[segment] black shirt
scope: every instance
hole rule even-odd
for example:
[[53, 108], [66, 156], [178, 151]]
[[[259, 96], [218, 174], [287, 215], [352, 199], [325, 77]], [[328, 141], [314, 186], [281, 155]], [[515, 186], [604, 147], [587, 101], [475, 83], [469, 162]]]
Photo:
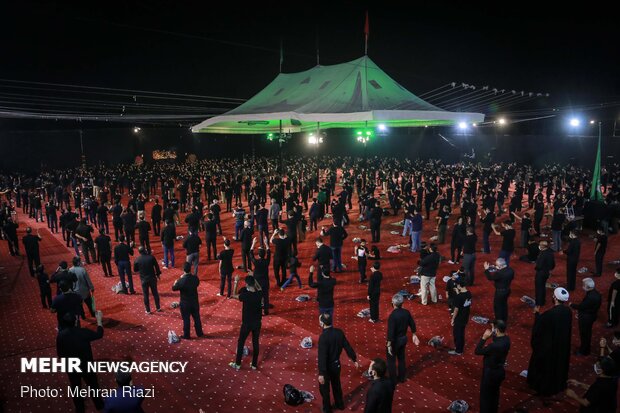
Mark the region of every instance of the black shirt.
[[244, 286], [239, 292], [239, 300], [243, 303], [242, 316], [242, 323], [252, 327], [260, 324], [262, 320], [262, 301], [263, 295], [262, 291], [251, 292]]
[[501, 250], [508, 252], [513, 252], [514, 250], [514, 246], [515, 230], [513, 229], [506, 229], [499, 234], [502, 236], [502, 245]]
[[617, 396], [618, 378], [610, 377], [597, 377], [594, 383], [589, 388], [584, 397], [591, 404], [587, 407], [580, 407], [580, 413], [598, 413], [617, 412]]
[[277, 236], [273, 239], [273, 243], [275, 247], [275, 251], [274, 255], [276, 260], [286, 260], [288, 256], [289, 246], [289, 238], [280, 238]]
[[489, 212], [485, 217], [481, 219], [481, 221], [484, 225], [482, 230], [486, 233], [490, 233], [492, 230], [491, 224], [494, 223], [495, 219], [495, 215], [493, 212]]
[[158, 204], [155, 204], [152, 208], [151, 213], [151, 217], [153, 221], [157, 222], [161, 221], [162, 215], [162, 206]]
[[334, 302], [333, 298], [334, 288], [336, 284], [336, 279], [329, 277], [325, 277], [321, 274], [318, 275], [318, 279], [316, 283], [313, 280], [313, 274], [314, 273], [310, 272], [308, 285], [312, 288], [317, 288], [317, 300], [320, 308], [334, 308]]
[[384, 377], [373, 381], [369, 390], [368, 389], [367, 397], [364, 409], [364, 413], [392, 413], [392, 407], [394, 391], [394, 386], [393, 381], [388, 378]]
[[197, 289], [200, 282], [197, 277], [190, 273], [185, 273], [173, 284], [172, 289], [174, 291], [180, 291], [180, 302], [185, 303], [198, 303], [198, 291]]
[[317, 248], [316, 252], [313, 258], [313, 261], [316, 260], [318, 261], [319, 265], [329, 270], [330, 265], [330, 261], [333, 257], [332, 249], [323, 243], [319, 248]]
[[475, 350], [475, 354], [484, 356], [483, 363], [484, 369], [504, 369], [505, 362], [510, 348], [510, 340], [508, 336], [503, 336], [501, 337], [493, 337], [491, 343], [485, 346], [486, 341], [481, 339], [478, 343]]
[[493, 281], [496, 290], [509, 290], [512, 281], [514, 277], [514, 271], [511, 267], [506, 267], [500, 270], [494, 271], [485, 270], [485, 274], [487, 279]]
[[432, 252], [421, 260], [420, 263], [421, 268], [420, 273], [421, 275], [431, 277], [435, 277], [440, 261], [440, 256], [438, 252]]
[[95, 240], [95, 243], [97, 247], [97, 250], [99, 254], [104, 256], [109, 257], [111, 256], [111, 239], [108, 235], [104, 234], [100, 234]]
[[137, 223], [137, 226], [139, 234], [139, 238], [145, 240], [149, 238], [149, 231], [151, 230], [151, 226], [150, 223], [145, 220], [142, 220]]
[[456, 316], [454, 320], [454, 325], [465, 325], [468, 323], [472, 300], [472, 295], [470, 291], [465, 291], [467, 292], [462, 292], [456, 295], [453, 300], [453, 305], [458, 311]]
[[132, 255], [133, 257], [133, 248], [132, 248], [128, 245], [124, 243], [121, 243], [114, 248], [114, 259], [115, 263], [117, 263], [121, 261], [124, 261], [129, 262], [130, 260], [129, 256]]
[[319, 375], [325, 376], [329, 372], [336, 368], [340, 367], [340, 356], [343, 349], [345, 350], [350, 359], [351, 359], [355, 362], [357, 359], [356, 354], [346, 338], [343, 331], [337, 328], [331, 327], [323, 330], [319, 338], [318, 349], [318, 365]]
[[269, 265], [271, 256], [271, 252], [268, 248], [264, 259], [259, 258], [257, 259], [254, 255], [253, 251], [250, 251], [250, 257], [251, 261], [254, 266], [254, 270], [253, 274], [256, 280], [261, 281], [269, 281], [268, 275], [269, 269]]
[[102, 338], [104, 334], [103, 326], [98, 326], [96, 332], [86, 328], [73, 327], [62, 329], [59, 332], [56, 341], [58, 357], [67, 358], [71, 357], [80, 359], [80, 366], [82, 371], [86, 371], [86, 363], [93, 360], [93, 356], [90, 342]]
[[66, 314], [71, 314], [76, 317], [84, 315], [83, 306], [83, 301], [82, 297], [78, 294], [73, 292], [69, 292], [65, 293], [61, 293], [54, 298], [50, 307], [55, 310], [57, 317], [58, 322], [60, 326]]
[[219, 253], [217, 257], [221, 262], [220, 269], [220, 274], [232, 274], [233, 270], [233, 264], [232, 262], [234, 251], [233, 249], [225, 249]]
[[141, 281], [149, 281], [157, 277], [161, 274], [157, 261], [153, 255], [147, 254], [141, 254], [134, 262], [133, 270], [139, 273]]
[[176, 229], [174, 225], [167, 225], [163, 230], [161, 234], [161, 241], [164, 246], [168, 248], [173, 248], [175, 239], [176, 239]]
[[27, 255], [31, 256], [35, 256], [39, 254], [39, 243], [41, 240], [38, 236], [30, 234], [27, 235], [23, 237], [23, 242], [26, 252]]
[[202, 243], [202, 242], [199, 236], [195, 234], [192, 234], [187, 237], [183, 243], [183, 247], [186, 249], [186, 254], [190, 254], [199, 252], [199, 248]]
[[381, 271], [373, 271], [369, 279], [368, 288], [368, 296], [376, 298], [379, 297], [382, 278], [382, 274]]
[[342, 247], [344, 238], [345, 240], [348, 235], [346, 231], [343, 227], [339, 226], [333, 226], [321, 232], [325, 235], [330, 235], [330, 247]]
[[475, 251], [477, 239], [477, 235], [475, 234], [469, 234], [471, 235], [466, 235], [463, 242], [463, 254], [475, 254]]
[[209, 240], [216, 239], [217, 235], [217, 225], [215, 221], [216, 220], [207, 220], [205, 223], [206, 239]]
[[406, 337], [407, 329], [410, 328], [412, 333], [416, 334], [416, 326], [413, 318], [408, 310], [401, 308], [397, 308], [393, 310], [388, 319], [388, 323], [387, 340], [395, 347], [396, 340], [402, 337]]

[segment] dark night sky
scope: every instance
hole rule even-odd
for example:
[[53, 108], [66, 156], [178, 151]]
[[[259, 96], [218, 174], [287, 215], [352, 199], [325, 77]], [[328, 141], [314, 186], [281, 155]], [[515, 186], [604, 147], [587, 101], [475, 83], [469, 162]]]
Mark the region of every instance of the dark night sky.
[[[609, 6], [597, 6], [593, 3], [576, 7], [565, 5], [549, 11], [540, 10], [540, 3], [500, 2], [488, 6], [469, 2], [452, 3], [437, 1], [407, 7], [388, 1], [364, 3], [359, 1], [303, 2], [298, 7], [280, 6], [274, 2], [217, 2], [231, 4], [228, 8], [211, 4], [216, 2], [146, 1], [132, 3], [20, 1], [2, 2], [0, 9], [0, 78], [248, 98], [273, 79], [278, 72], [279, 39], [284, 38], [285, 56], [284, 71], [295, 71], [312, 67], [315, 63], [315, 36], [319, 33], [322, 64], [332, 64], [353, 59], [363, 54], [363, 26], [365, 9], [370, 13], [370, 57], [389, 74], [411, 91], [419, 94], [452, 81], [552, 94], [554, 105], [583, 104], [619, 100], [617, 20]], [[188, 36], [149, 31], [140, 28], [177, 32]]]

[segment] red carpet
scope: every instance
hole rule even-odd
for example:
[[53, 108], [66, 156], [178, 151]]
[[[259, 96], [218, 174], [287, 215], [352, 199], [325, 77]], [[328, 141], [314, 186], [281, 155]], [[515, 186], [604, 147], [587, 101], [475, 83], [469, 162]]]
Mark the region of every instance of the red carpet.
[[[278, 412], [285, 411], [320, 412], [320, 395], [318, 391], [316, 343], [320, 332], [316, 301], [298, 303], [293, 299], [301, 293], [315, 295], [315, 290], [307, 287], [307, 272], [314, 249], [314, 233], [310, 233], [299, 249], [303, 289], [292, 286], [282, 293], [272, 287], [271, 295], [275, 310], [263, 322], [259, 371], [249, 370], [249, 359], [244, 358], [241, 372], [234, 372], [226, 365], [233, 359], [240, 322], [240, 302], [216, 297], [219, 281], [216, 261], [206, 262], [206, 250], [202, 251], [199, 273], [201, 313], [206, 337], [172, 345], [167, 343], [167, 330], [172, 329], [181, 334], [181, 319], [178, 309], [170, 309], [171, 302], [178, 301], [178, 294], [171, 291], [171, 284], [180, 274], [185, 255], [179, 240], [175, 250], [177, 268], [163, 271], [159, 287], [164, 312], [145, 316], [138, 282], [138, 296], [114, 295], [110, 289], [119, 278], [105, 278], [99, 265], [86, 266], [94, 282], [97, 307], [104, 312], [105, 337], [92, 345], [97, 360], [188, 361], [188, 374], [134, 374], [134, 383], [155, 389], [155, 398], [146, 400], [143, 405], [146, 411], [231, 412], [235, 411]], [[19, 398], [20, 385], [64, 388], [69, 382], [64, 374], [19, 374], [19, 357], [55, 357], [55, 315], [41, 309], [36, 281], [30, 278], [23, 258], [9, 257], [6, 242], [0, 242], [0, 302], [2, 317], [0, 321], [0, 394], [7, 412], [56, 412], [73, 411], [70, 398]], [[456, 268], [445, 261], [441, 265], [437, 285], [444, 300], [424, 308], [416, 301], [406, 301], [405, 305], [414, 315], [422, 344], [418, 347], [408, 344], [408, 381], [397, 388], [393, 412], [445, 412], [451, 400], [465, 399], [472, 410], [477, 412], [481, 359], [472, 352], [485, 327], [472, 322], [467, 327], [465, 353], [461, 358], [425, 344], [432, 336], [443, 335], [447, 346], [452, 347], [450, 321], [445, 302], [445, 285], [440, 278]], [[367, 306], [365, 285], [359, 286], [356, 262], [351, 260], [354, 236], [370, 239], [370, 234], [359, 229], [357, 223], [349, 225], [343, 258], [348, 271], [337, 275], [335, 325], [343, 329], [366, 369], [372, 357], [385, 357], [385, 338], [392, 294], [405, 287], [419, 256], [408, 251], [395, 255], [385, 252], [388, 246], [407, 241], [389, 232], [403, 228], [390, 225], [398, 217], [386, 217], [382, 229], [381, 248], [383, 275], [380, 322], [374, 325], [355, 315]], [[507, 377], [502, 387], [500, 411], [509, 412], [523, 407], [532, 412], [574, 412], [579, 409], [562, 395], [546, 409], [531, 393], [519, 373], [527, 367], [530, 354], [530, 334], [533, 318], [532, 310], [519, 300], [522, 295], [534, 296], [533, 267], [512, 258], [511, 263], [516, 272], [510, 302], [510, 321], [508, 333], [513, 343], [508, 359]], [[484, 278], [482, 264], [494, 260], [499, 249], [498, 237], [493, 235], [491, 255], [477, 254], [475, 286], [471, 288], [474, 298], [472, 314], [492, 318], [493, 285]], [[44, 224], [36, 224], [20, 214], [20, 239], [27, 224], [42, 228], [41, 257], [50, 274], [62, 258], [70, 262], [72, 253], [64, 246], [60, 234], [51, 235]], [[347, 411], [363, 411], [368, 382], [343, 354], [343, 386]], [[318, 400], [297, 408], [289, 407], [283, 403], [282, 386], [287, 383], [313, 393]], [[571, 377], [589, 383], [593, 381], [595, 356], [571, 359]], [[610, 237], [604, 277], [595, 280], [605, 299], [615, 266], [607, 264], [620, 256], [615, 237]], [[579, 267], [593, 268], [593, 241], [585, 234], [582, 240], [582, 256]], [[550, 282], [565, 283], [565, 258], [556, 255], [556, 269]], [[594, 335], [597, 343], [602, 334], [609, 339], [612, 332], [603, 329], [605, 309], [601, 309]], [[222, 214], [224, 234], [232, 239], [233, 227], [230, 214]], [[113, 388], [113, 374], [99, 374], [100, 387]], [[316, 346], [309, 350], [299, 347], [304, 336], [311, 336]], [[158, 258], [162, 257], [162, 248], [154, 236], [151, 243]], [[573, 325], [573, 349], [579, 344], [576, 320]], [[425, 221], [424, 240], [432, 236], [430, 221]], [[579, 302], [584, 294], [580, 289], [573, 294], [571, 301]], [[235, 244], [235, 265], [240, 264], [239, 244]], [[449, 244], [439, 247], [443, 256], [449, 256]], [[351, 221], [357, 220], [357, 212], [350, 212]], [[176, 232], [186, 234], [186, 226], [181, 226]], [[94, 320], [89, 318], [85, 324], [94, 326]], [[95, 410], [89, 399], [87, 409]]]

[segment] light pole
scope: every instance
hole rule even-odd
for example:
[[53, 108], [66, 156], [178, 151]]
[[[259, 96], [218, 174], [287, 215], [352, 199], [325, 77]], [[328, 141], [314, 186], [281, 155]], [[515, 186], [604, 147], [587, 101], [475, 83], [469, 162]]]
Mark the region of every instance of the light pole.
[[81, 152], [81, 158], [82, 168], [85, 168], [86, 166], [86, 159], [84, 151], [83, 138], [83, 132], [81, 128], [79, 131], [80, 142]]

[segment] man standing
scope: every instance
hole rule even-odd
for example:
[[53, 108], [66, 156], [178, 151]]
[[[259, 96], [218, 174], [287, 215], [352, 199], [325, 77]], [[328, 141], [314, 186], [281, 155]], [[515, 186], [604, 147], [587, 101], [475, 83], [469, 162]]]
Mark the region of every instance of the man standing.
[[[74, 236], [79, 239], [82, 246], [82, 252], [87, 264], [91, 264], [91, 260], [96, 263], [97, 259], [96, 254], [94, 246], [94, 242], [92, 238], [92, 234], [94, 231], [93, 227], [89, 225], [86, 218], [83, 218], [77, 226], [74, 231]], [[76, 256], [80, 256], [77, 253]]]
[[369, 219], [371, 232], [372, 242], [376, 243], [380, 242], [380, 237], [381, 223], [383, 212], [383, 210], [380, 206], [380, 202], [376, 201], [375, 206], [371, 209]]
[[255, 258], [253, 250], [256, 244], [256, 238], [254, 238], [250, 250], [250, 258], [254, 266], [253, 276], [260, 286], [263, 293], [263, 313], [265, 316], [269, 314], [270, 305], [269, 298], [269, 276], [268, 274], [271, 255], [269, 244], [266, 237], [262, 243], [266, 248], [259, 247], [258, 252], [258, 259]]
[[176, 229], [173, 221], [166, 221], [166, 225], [161, 233], [161, 240], [164, 252], [163, 267], [164, 269], [173, 268], [175, 264], [174, 245], [176, 238]]
[[415, 208], [411, 220], [411, 252], [418, 252], [420, 249], [421, 234], [423, 227], [423, 219], [420, 213], [418, 208]]
[[251, 366], [252, 370], [257, 370], [258, 366], [259, 346], [259, 339], [262, 321], [262, 311], [261, 311], [263, 295], [253, 276], [245, 276], [245, 282], [246, 286], [239, 291], [238, 299], [243, 303], [242, 314], [242, 322], [237, 345], [236, 358], [234, 362], [229, 363], [229, 366], [236, 370], [240, 370], [244, 344], [249, 334], [252, 333], [252, 362]]
[[334, 223], [333, 226], [328, 229], [322, 228], [321, 232], [321, 236], [330, 236], [330, 247], [332, 251], [333, 259], [333, 263], [332, 270], [335, 272], [342, 272], [342, 247], [344, 239], [346, 239], [348, 235], [345, 229], [338, 223]]
[[368, 370], [369, 376], [371, 377], [372, 383], [370, 388], [367, 393], [366, 401], [364, 409], [364, 413], [391, 413], [394, 392], [395, 388], [393, 383], [390, 379], [385, 377], [387, 368], [384, 360], [380, 358], [375, 358], [371, 363]]
[[244, 227], [240, 235], [241, 246], [242, 264], [243, 270], [247, 272], [252, 270], [252, 263], [250, 257], [250, 253], [253, 237], [253, 231], [250, 220], [246, 220], [244, 223]]
[[570, 303], [569, 307], [578, 311], [578, 323], [580, 338], [580, 345], [579, 350], [575, 354], [579, 356], [588, 356], [590, 353], [592, 334], [592, 327], [597, 318], [599, 309], [602, 301], [602, 296], [595, 288], [595, 281], [591, 278], [586, 278], [582, 280], [582, 288], [586, 293], [581, 303], [579, 304]]
[[312, 265], [309, 269], [309, 278], [308, 285], [312, 288], [317, 288], [317, 299], [319, 307], [319, 314], [328, 314], [333, 322], [334, 305], [334, 301], [333, 297], [336, 280], [330, 277], [330, 273], [320, 267], [317, 276], [317, 282], [313, 281], [314, 266]]
[[462, 355], [464, 350], [465, 338], [465, 329], [469, 319], [470, 312], [472, 301], [472, 294], [466, 289], [466, 280], [462, 278], [459, 278], [455, 281], [457, 293], [453, 300], [454, 310], [452, 314], [451, 324], [453, 328], [453, 334], [455, 349], [449, 351], [449, 355]]
[[22, 240], [26, 253], [27, 263], [29, 271], [31, 276], [34, 277], [34, 273], [36, 268], [40, 265], [39, 243], [42, 239], [37, 228], [37, 236], [32, 234], [32, 228], [28, 227], [26, 229], [26, 236], [23, 237]]
[[317, 237], [315, 241], [315, 246], [316, 244], [317, 249], [313, 257], [313, 261], [317, 261], [319, 266], [319, 270], [329, 272], [331, 264], [330, 263], [333, 256], [332, 250], [327, 246], [323, 243], [323, 239], [321, 237]]
[[139, 249], [140, 256], [134, 261], [133, 272], [138, 272], [140, 277], [146, 314], [152, 314], [150, 310], [149, 293], [149, 288], [153, 295], [157, 312], [161, 312], [160, 299], [157, 288], [157, 283], [160, 277], [161, 272], [156, 260], [145, 248], [141, 247]]
[[92, 294], [94, 291], [94, 286], [85, 268], [81, 266], [80, 257], [74, 257], [72, 262], [73, 266], [68, 271], [76, 276], [76, 281], [74, 287], [74, 291], [79, 294], [86, 305], [91, 315], [94, 316], [95, 312], [94, 300]]
[[6, 222], [2, 227], [2, 231], [6, 240], [7, 240], [9, 252], [11, 256], [15, 256], [15, 255], [19, 256], [19, 248], [17, 232], [18, 224], [14, 222], [11, 217], [7, 217]]
[[550, 271], [554, 269], [555, 265], [555, 259], [554, 261], [553, 251], [549, 249], [547, 241], [540, 241], [539, 246], [540, 252], [536, 261], [535, 268], [535, 302], [537, 310], [540, 307], [545, 305], [546, 299], [546, 282], [550, 275]]
[[[420, 342], [416, 334], [416, 326], [413, 318], [408, 310], [402, 308], [403, 302], [403, 295], [397, 294], [392, 297], [392, 304], [394, 309], [388, 319], [387, 342], [387, 362], [390, 378], [395, 385], [397, 382], [404, 383], [406, 374], [405, 353], [407, 338], [407, 330], [410, 328], [412, 332], [412, 341], [417, 347]], [[398, 359], [398, 374], [396, 365]]]
[[510, 257], [514, 250], [514, 241], [516, 233], [512, 226], [512, 222], [510, 220], [506, 220], [501, 224], [504, 228], [501, 232], [497, 230], [496, 226], [492, 224], [492, 229], [496, 235], [502, 235], [502, 243], [499, 255], [500, 258], [504, 258], [508, 266], [511, 258]]
[[105, 232], [104, 228], [99, 228], [99, 235], [94, 241], [96, 246], [97, 254], [103, 270], [105, 277], [112, 277], [111, 260], [112, 253], [111, 244], [111, 239]]
[[230, 248], [230, 241], [224, 236], [224, 250], [219, 253], [216, 258], [219, 260], [220, 286], [220, 290], [217, 296], [224, 296], [224, 289], [226, 282], [228, 285], [228, 289], [227, 298], [230, 298], [232, 293], [232, 274], [234, 269], [232, 260], [233, 260], [234, 249]]
[[216, 259], [217, 255], [216, 238], [217, 240], [217, 226], [212, 213], [207, 213], [207, 220], [204, 224], [206, 237], [208, 260], [211, 261], [211, 250], [213, 250], [213, 258]]
[[570, 231], [568, 248], [564, 252], [566, 256], [567, 261], [566, 265], [567, 287], [566, 287], [569, 292], [573, 292], [575, 288], [576, 280], [577, 268], [580, 256], [580, 252], [581, 244], [579, 240], [575, 231]]
[[504, 258], [498, 258], [495, 265], [495, 269], [491, 270], [490, 266], [488, 262], [484, 262], [485, 274], [487, 279], [494, 282], [495, 291], [493, 304], [495, 319], [498, 320], [502, 320], [506, 325], [508, 320], [508, 301], [511, 291], [511, 283], [514, 278], [514, 270], [506, 265]]
[[535, 320], [531, 340], [532, 352], [529, 364], [527, 379], [528, 386], [536, 391], [539, 396], [546, 397], [552, 396], [566, 389], [567, 384], [571, 347], [572, 313], [569, 307], [564, 305], [569, 299], [569, 292], [561, 287], [554, 289], [553, 298], [554, 307], [542, 314], [539, 314], [539, 306], [535, 307]]
[[380, 270], [380, 262], [376, 260], [371, 268], [371, 274], [368, 285], [368, 294], [367, 299], [369, 300], [370, 310], [370, 317], [369, 322], [373, 323], [377, 323], [379, 320], [379, 304], [381, 288], [382, 274]]
[[[505, 370], [504, 368], [510, 347], [510, 340], [506, 333], [506, 324], [501, 320], [495, 320], [492, 324], [492, 329], [487, 329], [478, 343], [475, 350], [475, 354], [483, 356], [483, 369], [480, 390], [480, 413], [497, 413], [499, 407], [500, 387], [505, 378]], [[491, 338], [492, 342], [486, 346], [486, 341]]]
[[481, 218], [480, 222], [484, 224], [483, 227], [483, 253], [490, 253], [490, 244], [489, 240], [490, 234], [492, 230], [492, 226], [495, 221], [495, 215], [489, 207], [485, 207], [484, 211], [486, 215], [483, 218], [479, 212], [478, 214]]
[[594, 274], [597, 277], [602, 275], [603, 267], [603, 262], [607, 247], [608, 238], [603, 229], [597, 229], [597, 234], [595, 238], [595, 247], [594, 251], [595, 259], [595, 264], [596, 268]]
[[[274, 275], [277, 283], [277, 287], [281, 287], [282, 283], [287, 279], [286, 272], [286, 266], [288, 261], [289, 247], [289, 240], [284, 232], [285, 231], [276, 227], [270, 241], [275, 247], [274, 259], [273, 263]], [[282, 278], [279, 277], [281, 272]]]
[[145, 220], [144, 212], [143, 211], [139, 213], [139, 220], [137, 226], [139, 237], [140, 246], [144, 247], [149, 253], [151, 252], [149, 236], [149, 233], [151, 229], [151, 225]]
[[318, 366], [319, 374], [318, 378], [320, 391], [322, 398], [322, 413], [331, 413], [332, 409], [330, 391], [330, 385], [334, 395], [335, 409], [344, 410], [344, 403], [340, 377], [341, 369], [340, 358], [343, 348], [348, 356], [354, 363], [356, 368], [359, 368], [356, 354], [346, 338], [342, 330], [333, 327], [332, 318], [329, 314], [321, 314], [319, 318], [319, 323], [322, 329], [318, 344]]
[[159, 203], [159, 199], [155, 198], [155, 203], [152, 208], [151, 213], [151, 218], [153, 225], [153, 229], [156, 236], [160, 235], [161, 228], [162, 212], [162, 207]]
[[186, 262], [193, 266], [194, 271], [194, 275], [197, 276], [198, 274], [199, 256], [199, 252], [200, 246], [202, 242], [196, 231], [192, 230], [184, 241], [183, 246], [186, 251]]
[[421, 305], [427, 305], [428, 293], [427, 289], [430, 291], [432, 303], [437, 303], [437, 292], [435, 284], [436, 273], [440, 262], [440, 257], [435, 244], [430, 244], [428, 251], [430, 253], [419, 262], [420, 267], [419, 272], [421, 276], [421, 283], [420, 287], [421, 295]]
[[135, 294], [135, 289], [134, 291], [130, 259], [130, 255], [133, 256], [133, 248], [125, 243], [124, 235], [120, 234], [120, 244], [114, 248], [114, 258], [120, 278], [122, 289], [120, 293], [127, 294], [127, 288], [125, 280], [125, 275], [128, 275], [129, 291], [130, 294]]
[[476, 257], [475, 252], [476, 250], [477, 236], [474, 232], [474, 228], [469, 225], [466, 229], [466, 233], [465, 237], [463, 241], [463, 267], [468, 281], [468, 285], [470, 286], [474, 285], [475, 271], [475, 265]]
[[[102, 325], [103, 315], [101, 311], [96, 311], [97, 332], [85, 328], [76, 327], [75, 319], [69, 315], [63, 319], [63, 328], [60, 328], [56, 339], [57, 356], [61, 358], [79, 358], [82, 372], [72, 372], [68, 373], [69, 381], [72, 388], [76, 387], [80, 388], [83, 379], [89, 389], [89, 393], [98, 393], [99, 386], [96, 374], [87, 370], [87, 364], [94, 361], [90, 342], [102, 338], [104, 334], [103, 323]], [[77, 395], [73, 400], [77, 413], [85, 413], [84, 399]], [[93, 401], [97, 410], [101, 410], [104, 406], [103, 400], [99, 397], [93, 397]]]
[[183, 321], [183, 339], [190, 339], [190, 316], [194, 321], [194, 325], [197, 337], [202, 337], [203, 333], [199, 310], [198, 291], [197, 289], [200, 282], [196, 274], [191, 273], [192, 263], [186, 262], [183, 267], [184, 273], [172, 286], [172, 291], [180, 291], [180, 310]]

